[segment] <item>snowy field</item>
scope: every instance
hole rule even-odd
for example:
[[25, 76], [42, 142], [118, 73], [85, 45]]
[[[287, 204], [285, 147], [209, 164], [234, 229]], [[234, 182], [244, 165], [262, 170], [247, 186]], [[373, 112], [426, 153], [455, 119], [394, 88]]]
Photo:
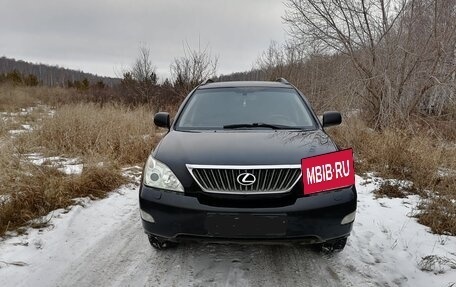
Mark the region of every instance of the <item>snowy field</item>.
[[373, 193], [379, 182], [374, 178], [364, 179], [356, 176], [359, 195], [358, 210], [353, 232], [344, 251], [334, 255], [317, 254], [307, 247], [295, 246], [232, 245], [210, 244], [182, 244], [176, 249], [157, 252], [150, 247], [139, 220], [137, 186], [129, 185], [115, 191], [106, 199], [95, 201], [80, 199], [78, 204], [67, 210], [58, 210], [49, 214], [50, 225], [42, 229], [31, 229], [24, 235], [11, 238], [0, 243], [0, 286], [310, 286], [456, 286], [456, 237], [432, 235], [428, 228], [419, 224], [412, 216], [417, 197], [402, 199], [374, 199]]

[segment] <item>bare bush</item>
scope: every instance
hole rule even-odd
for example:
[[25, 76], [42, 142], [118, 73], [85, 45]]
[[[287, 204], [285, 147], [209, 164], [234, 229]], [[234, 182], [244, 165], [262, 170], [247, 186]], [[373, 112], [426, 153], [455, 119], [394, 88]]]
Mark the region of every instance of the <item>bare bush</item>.
[[356, 72], [350, 64], [350, 60], [345, 55], [324, 55], [315, 53], [309, 54], [304, 54], [303, 49], [297, 44], [289, 41], [282, 46], [275, 42], [271, 42], [270, 46], [260, 56], [257, 60], [254, 69], [260, 71], [258, 80], [275, 80], [281, 77], [285, 78], [305, 93], [311, 102], [314, 109], [320, 113], [326, 110], [332, 110], [349, 111], [358, 107], [355, 101], [359, 94], [360, 89], [358, 80], [353, 76]]
[[218, 61], [218, 57], [212, 55], [207, 45], [203, 50], [200, 46], [197, 50], [193, 49], [186, 43], [184, 47], [184, 57], [175, 58], [170, 67], [174, 87], [177, 93], [179, 93], [182, 97], [186, 96], [189, 92], [204, 80], [215, 77], [216, 76]]
[[408, 0], [397, 1], [387, 0], [378, 1], [366, 0], [359, 1], [351, 0], [326, 1], [322, 0], [290, 0], [286, 1], [287, 10], [284, 19], [294, 40], [300, 43], [309, 50], [329, 54], [345, 55], [356, 70], [365, 92], [359, 94], [363, 101], [363, 107], [369, 121], [377, 129], [403, 122], [413, 113], [422, 112], [422, 107], [434, 107], [447, 103], [452, 96], [449, 92], [443, 94], [442, 89], [454, 83], [456, 35], [456, 1]]
[[158, 78], [156, 74], [155, 68], [152, 63], [150, 51], [147, 47], [143, 46], [139, 48], [139, 54], [131, 68], [123, 73], [123, 78], [121, 82], [122, 95], [124, 103], [134, 105], [156, 102], [158, 88], [157, 83]]
[[157, 76], [155, 71], [156, 69], [152, 64], [150, 57], [150, 50], [144, 46], [139, 48], [139, 55], [131, 69], [131, 73], [134, 79], [141, 82], [149, 82], [152, 84], [157, 84]]
[[300, 75], [304, 69], [305, 60], [303, 52], [291, 42], [281, 45], [274, 41], [272, 41], [269, 46], [261, 55], [257, 60], [256, 67], [264, 73], [264, 80], [275, 80], [281, 77], [283, 77], [293, 82], [295, 85], [300, 86], [303, 79]]

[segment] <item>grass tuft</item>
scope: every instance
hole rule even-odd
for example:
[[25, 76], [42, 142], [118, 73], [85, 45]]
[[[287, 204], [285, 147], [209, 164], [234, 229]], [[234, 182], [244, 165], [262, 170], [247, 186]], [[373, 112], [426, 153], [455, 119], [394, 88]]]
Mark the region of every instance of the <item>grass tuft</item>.
[[391, 198], [403, 198], [407, 197], [408, 193], [403, 189], [400, 186], [392, 184], [388, 181], [387, 181], [383, 183], [382, 183], [380, 187], [374, 192], [376, 198], [380, 198], [384, 197]]
[[80, 197], [102, 198], [109, 192], [128, 182], [117, 168], [109, 166], [103, 166], [91, 165], [85, 166], [81, 175], [66, 175], [54, 167], [44, 166], [37, 166], [23, 161], [18, 157], [12, 156], [13, 160], [8, 162], [9, 168], [16, 166], [17, 169], [3, 169], [1, 185], [2, 192], [1, 194], [2, 198], [0, 202], [0, 236], [4, 235], [6, 231], [13, 231], [20, 227], [28, 224], [31, 220], [43, 216], [56, 209], [67, 207], [75, 203], [72, 199]]
[[436, 138], [434, 134], [421, 131], [408, 132], [410, 131], [388, 129], [381, 131], [375, 131], [369, 128], [357, 117], [347, 118], [341, 126], [327, 130], [341, 147], [353, 147], [356, 159], [355, 168], [357, 173], [375, 171], [381, 177], [412, 181], [413, 185], [406, 189], [386, 182], [376, 192], [376, 197], [397, 197], [401, 198], [409, 194], [418, 194], [426, 200], [421, 204], [417, 215], [419, 222], [430, 227], [434, 233], [456, 235], [456, 184], [455, 177], [440, 174], [442, 169], [456, 172], [456, 151], [453, 143], [447, 138]]
[[40, 128], [23, 136], [22, 140], [30, 151], [39, 147], [47, 153], [58, 154], [74, 157], [82, 157], [89, 160], [98, 159], [102, 161], [110, 161], [125, 165], [140, 163], [146, 159], [155, 143], [155, 129], [152, 122], [152, 113], [149, 109], [142, 107], [131, 109], [125, 107], [111, 105], [102, 107], [86, 103], [87, 104], [64, 105], [57, 110], [54, 116], [43, 120]]

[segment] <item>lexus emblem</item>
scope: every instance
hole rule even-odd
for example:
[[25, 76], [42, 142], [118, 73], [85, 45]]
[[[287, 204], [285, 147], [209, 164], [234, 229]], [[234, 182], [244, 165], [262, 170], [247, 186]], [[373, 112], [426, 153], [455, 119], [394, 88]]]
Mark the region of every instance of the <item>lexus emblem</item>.
[[241, 173], [237, 178], [237, 182], [242, 185], [245, 186], [249, 186], [255, 183], [256, 179], [256, 177], [251, 173]]

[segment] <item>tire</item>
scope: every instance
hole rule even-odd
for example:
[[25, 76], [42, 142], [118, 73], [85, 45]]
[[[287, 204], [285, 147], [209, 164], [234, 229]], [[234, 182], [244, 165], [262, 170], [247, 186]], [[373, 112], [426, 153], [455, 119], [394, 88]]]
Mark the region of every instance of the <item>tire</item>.
[[177, 243], [162, 239], [152, 235], [148, 235], [149, 242], [152, 247], [157, 250], [163, 250], [173, 248], [177, 246]]
[[313, 247], [317, 252], [330, 253], [341, 252], [344, 248], [346, 244], [347, 240], [347, 237], [343, 237], [345, 238], [340, 238], [322, 243], [317, 244], [313, 245]]

